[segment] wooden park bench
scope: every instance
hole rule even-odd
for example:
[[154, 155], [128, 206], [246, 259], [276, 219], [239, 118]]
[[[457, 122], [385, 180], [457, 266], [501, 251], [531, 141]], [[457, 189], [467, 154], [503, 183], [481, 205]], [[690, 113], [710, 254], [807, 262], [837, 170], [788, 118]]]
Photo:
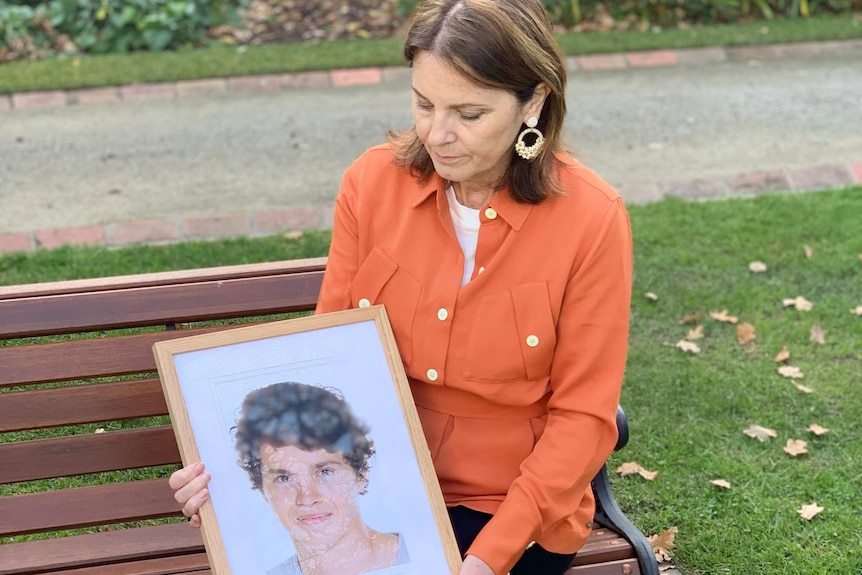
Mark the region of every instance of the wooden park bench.
[[[151, 347], [157, 341], [220, 329], [211, 322], [233, 323], [272, 320], [273, 315], [314, 310], [326, 259], [314, 259], [5, 287], [0, 290], [0, 575], [46, 574], [81, 575], [160, 575], [210, 572], [200, 531], [186, 525], [166, 481], [180, 461]], [[569, 575], [659, 574], [649, 543], [622, 513], [613, 498], [604, 468], [592, 482], [599, 505], [591, 538], [573, 562]], [[627, 441], [625, 418], [620, 411], [620, 449]]]

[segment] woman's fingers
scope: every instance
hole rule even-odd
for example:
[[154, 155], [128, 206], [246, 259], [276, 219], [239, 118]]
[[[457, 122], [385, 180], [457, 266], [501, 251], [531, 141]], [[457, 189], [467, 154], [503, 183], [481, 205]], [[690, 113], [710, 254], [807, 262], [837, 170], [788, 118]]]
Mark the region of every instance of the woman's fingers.
[[459, 575], [494, 575], [494, 571], [481, 559], [473, 555], [467, 555], [463, 562]]
[[175, 492], [185, 485], [190, 481], [201, 474], [205, 468], [203, 462], [195, 462], [176, 471], [169, 477], [169, 485]]
[[183, 505], [184, 509], [188, 508], [188, 504], [198, 502], [196, 507], [192, 508], [192, 513], [196, 512], [205, 499], [207, 492], [206, 488], [211, 476], [205, 472], [193, 479], [174, 492], [174, 497], [177, 502]]
[[209, 497], [209, 489], [203, 488], [194, 494], [183, 506], [182, 511], [185, 516], [189, 518], [191, 524], [195, 527], [200, 527], [200, 517], [198, 514], [199, 509]]
[[[202, 463], [198, 462], [177, 471], [170, 477], [169, 482], [170, 487], [175, 490], [174, 495], [175, 500], [182, 505], [182, 512], [186, 517], [193, 518], [209, 496], [209, 492], [206, 487], [211, 478], [210, 474], [205, 471]], [[201, 519], [197, 517], [198, 525]]]

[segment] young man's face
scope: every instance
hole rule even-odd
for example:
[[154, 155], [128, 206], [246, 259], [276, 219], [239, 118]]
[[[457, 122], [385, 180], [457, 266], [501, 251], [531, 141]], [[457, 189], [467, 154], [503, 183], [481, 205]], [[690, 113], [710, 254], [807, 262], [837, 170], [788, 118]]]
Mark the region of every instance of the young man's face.
[[283, 526], [287, 529], [295, 545], [327, 548], [332, 546], [353, 529], [362, 526], [358, 502], [358, 496], [365, 483], [340, 454], [323, 450], [307, 451], [292, 445], [277, 447], [267, 443], [261, 446], [262, 493]]

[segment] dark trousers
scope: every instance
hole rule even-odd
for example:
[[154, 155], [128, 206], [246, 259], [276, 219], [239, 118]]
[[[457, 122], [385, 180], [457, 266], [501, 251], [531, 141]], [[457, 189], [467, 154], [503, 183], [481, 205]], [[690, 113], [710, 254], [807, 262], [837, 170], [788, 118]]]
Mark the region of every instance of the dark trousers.
[[[562, 575], [569, 566], [575, 554], [558, 554], [547, 551], [538, 544], [534, 544], [525, 551], [523, 555], [510, 572], [511, 575]], [[459, 550], [463, 556], [480, 531], [492, 516], [463, 506], [456, 506], [448, 508], [450, 518]]]

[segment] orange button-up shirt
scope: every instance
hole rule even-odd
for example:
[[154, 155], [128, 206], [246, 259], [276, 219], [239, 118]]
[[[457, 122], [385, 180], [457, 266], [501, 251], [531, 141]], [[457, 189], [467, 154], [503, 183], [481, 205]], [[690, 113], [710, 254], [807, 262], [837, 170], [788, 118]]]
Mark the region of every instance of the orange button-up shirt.
[[405, 169], [394, 166], [392, 151], [386, 145], [370, 149], [347, 169], [336, 202], [332, 241], [317, 310], [321, 313], [380, 303], [385, 306], [411, 387], [446, 505], [462, 505], [494, 515], [467, 552], [485, 560], [498, 575], [508, 572], [532, 540], [556, 553], [573, 553], [585, 543], [595, 506], [589, 483], [611, 453], [617, 437], [615, 420], [626, 356], [632, 271], [631, 236], [628, 217], [620, 197], [599, 177], [569, 157], [559, 179], [569, 194], [534, 205], [515, 202], [506, 189], [496, 193], [480, 214], [481, 221], [472, 280], [461, 287], [465, 259], [453, 229], [443, 179], [436, 177], [422, 186]]

